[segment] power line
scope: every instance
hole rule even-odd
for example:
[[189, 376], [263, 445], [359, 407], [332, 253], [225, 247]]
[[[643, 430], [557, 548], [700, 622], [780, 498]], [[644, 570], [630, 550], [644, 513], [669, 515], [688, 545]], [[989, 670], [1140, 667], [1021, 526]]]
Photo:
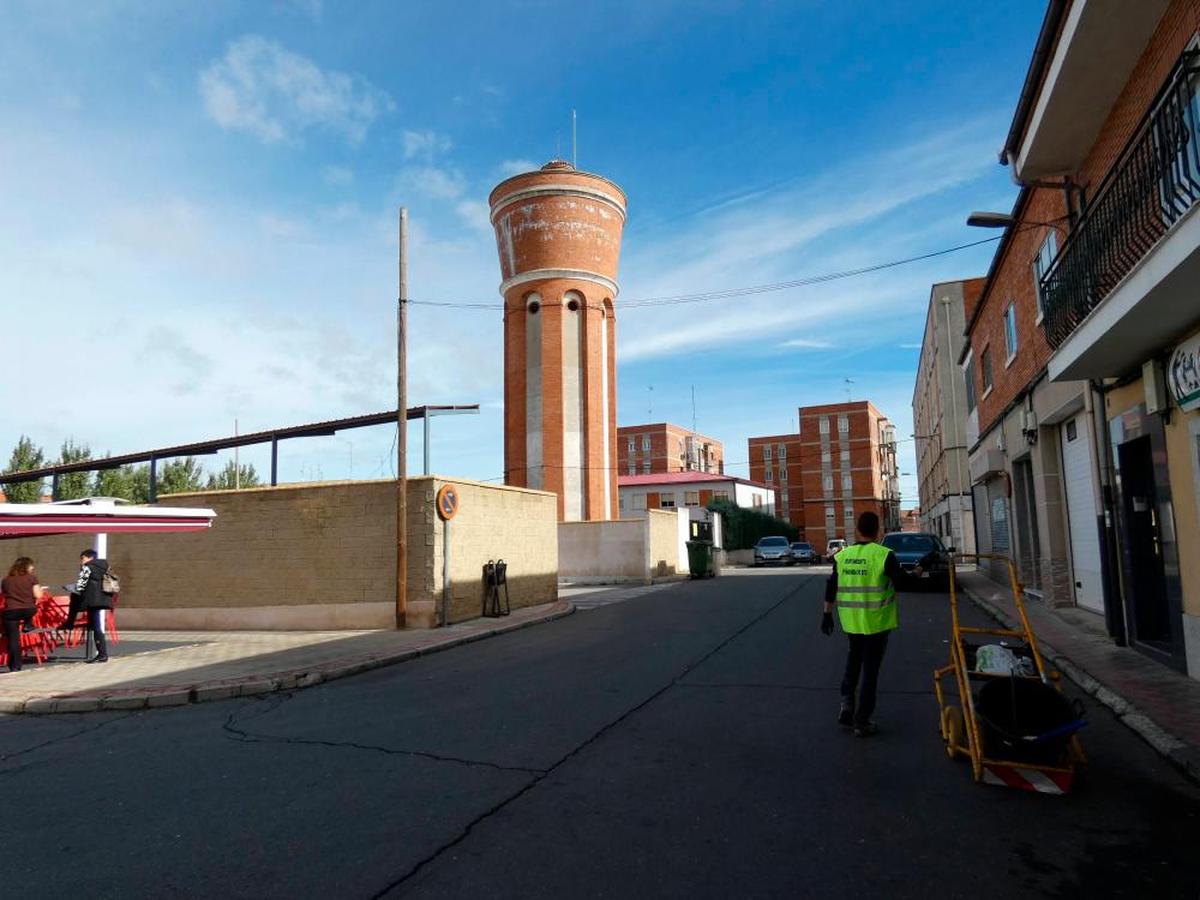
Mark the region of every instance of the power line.
[[[1000, 240], [1003, 235], [998, 235], [906, 258], [791, 280], [715, 291], [641, 298], [625, 299], [620, 302], [622, 310], [651, 308], [665, 306], [706, 302], [780, 291], [830, 282], [889, 269], [946, 255]], [[408, 303], [416, 305], [465, 309], [500, 310], [506, 308], [503, 303], [473, 301], [408, 299]], [[603, 307], [587, 304], [588, 308], [599, 309]]]

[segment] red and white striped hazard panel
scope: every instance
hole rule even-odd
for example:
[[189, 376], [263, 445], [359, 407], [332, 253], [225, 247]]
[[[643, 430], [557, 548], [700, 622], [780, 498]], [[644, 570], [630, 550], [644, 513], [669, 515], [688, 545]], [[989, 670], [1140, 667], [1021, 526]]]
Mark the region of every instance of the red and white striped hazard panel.
[[1070, 790], [1072, 781], [1072, 773], [1046, 771], [1032, 768], [1005, 766], [985, 763], [983, 771], [983, 783], [1019, 788], [1025, 790], [1049, 794], [1064, 794]]

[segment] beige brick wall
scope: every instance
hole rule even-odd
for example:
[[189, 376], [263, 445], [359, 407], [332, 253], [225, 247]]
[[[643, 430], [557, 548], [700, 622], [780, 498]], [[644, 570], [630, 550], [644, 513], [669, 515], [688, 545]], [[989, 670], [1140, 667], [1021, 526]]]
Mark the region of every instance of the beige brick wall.
[[[450, 570], [449, 621], [453, 623], [480, 616], [484, 600], [483, 567], [489, 560], [506, 560], [510, 603], [513, 609], [554, 601], [557, 596], [558, 563], [557, 520], [557, 497], [553, 493], [453, 479], [433, 478], [432, 494], [446, 483], [454, 484], [460, 497], [459, 513], [449, 522]], [[443, 523], [436, 515], [431, 494], [423, 508], [428, 514], [425, 548], [429, 555], [421, 558], [421, 571], [427, 573], [418, 586], [410, 581], [409, 609], [411, 625], [434, 624], [442, 599], [442, 576], [444, 556]], [[410, 578], [415, 570], [410, 559]]]
[[[107, 556], [122, 580], [121, 606], [131, 624], [166, 627], [246, 627], [277, 628], [387, 627], [394, 621], [396, 540], [394, 480], [295, 485], [161, 497], [160, 506], [212, 508], [218, 515], [211, 530], [192, 534], [112, 535]], [[509, 562], [510, 592], [513, 608], [551, 601], [556, 597], [557, 563], [555, 496], [546, 493], [457, 481], [463, 501], [451, 530], [452, 622], [478, 615], [482, 605], [481, 568], [488, 558], [503, 557]], [[408, 569], [410, 627], [432, 627], [442, 586], [442, 525], [433, 508], [436, 491], [446, 480], [429, 477], [408, 481]], [[5, 552], [34, 557], [42, 581], [56, 588], [74, 578], [80, 551], [93, 542], [87, 534], [7, 542]]]
[[676, 574], [679, 560], [679, 513], [674, 510], [648, 510], [649, 544], [649, 561], [652, 577], [662, 577]]

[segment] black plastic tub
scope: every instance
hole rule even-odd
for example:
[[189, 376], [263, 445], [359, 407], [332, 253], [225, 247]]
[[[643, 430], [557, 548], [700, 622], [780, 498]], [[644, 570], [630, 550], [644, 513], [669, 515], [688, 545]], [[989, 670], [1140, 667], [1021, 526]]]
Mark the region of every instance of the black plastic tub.
[[985, 755], [992, 759], [1048, 765], [1060, 763], [1071, 736], [1083, 725], [1082, 708], [1053, 687], [1038, 680], [1023, 678], [994, 678], [980, 688], [975, 704]]

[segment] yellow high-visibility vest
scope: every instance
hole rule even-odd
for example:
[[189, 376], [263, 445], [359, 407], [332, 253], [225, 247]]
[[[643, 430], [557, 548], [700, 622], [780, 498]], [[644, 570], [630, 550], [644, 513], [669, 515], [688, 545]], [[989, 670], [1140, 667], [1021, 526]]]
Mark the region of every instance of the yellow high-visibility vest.
[[836, 604], [843, 632], [854, 634], [874, 634], [898, 628], [898, 618], [895, 587], [884, 573], [886, 558], [891, 551], [877, 543], [848, 545], [833, 558], [837, 574]]

